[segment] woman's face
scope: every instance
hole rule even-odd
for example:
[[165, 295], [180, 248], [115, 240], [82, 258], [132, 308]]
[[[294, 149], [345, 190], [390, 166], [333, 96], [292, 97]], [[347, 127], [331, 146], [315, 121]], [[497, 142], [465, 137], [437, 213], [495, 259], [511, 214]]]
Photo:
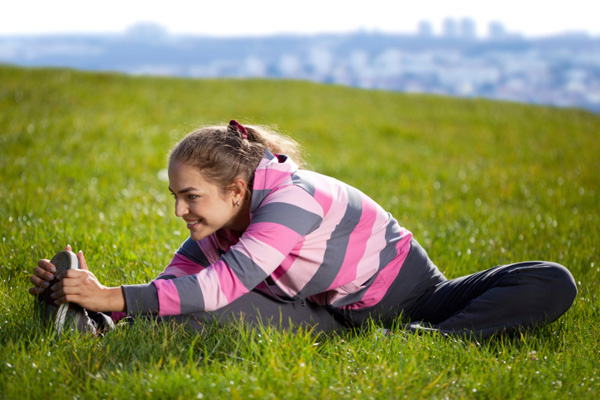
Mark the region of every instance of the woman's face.
[[170, 184], [169, 188], [175, 199], [175, 215], [185, 221], [190, 232], [190, 237], [194, 240], [200, 240], [222, 228], [239, 230], [239, 215], [241, 207], [237, 206], [237, 202], [242, 200], [242, 196], [234, 190], [224, 194], [219, 187], [207, 181], [199, 169], [180, 162], [174, 161], [169, 164], [168, 172]]

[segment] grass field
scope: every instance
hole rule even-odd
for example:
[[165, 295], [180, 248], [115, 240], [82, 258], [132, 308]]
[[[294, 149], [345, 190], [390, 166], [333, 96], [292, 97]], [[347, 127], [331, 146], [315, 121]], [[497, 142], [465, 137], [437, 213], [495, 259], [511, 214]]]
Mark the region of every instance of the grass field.
[[[0, 66], [0, 398], [81, 398], [330, 399], [467, 398], [597, 398], [600, 394], [600, 232], [600, 116], [588, 112], [479, 100], [466, 100], [362, 90], [301, 82], [258, 80], [194, 80], [83, 73], [65, 70], [20, 69]], [[253, 330], [243, 326], [211, 327], [200, 337], [175, 327], [138, 322], [132, 328], [114, 331], [102, 338], [71, 335], [52, 340], [33, 318], [28, 276], [40, 258], [48, 258], [68, 244], [85, 252], [89, 267], [105, 285], [146, 283], [161, 271], [185, 237], [186, 227], [174, 217], [172, 201], [163, 178], [167, 151], [180, 137], [200, 125], [231, 120], [276, 126], [303, 144], [311, 168], [355, 185], [380, 203], [414, 234], [449, 279], [511, 261], [545, 259], [565, 264], [574, 274], [580, 292], [571, 310], [555, 323], [518, 338], [500, 337], [481, 343], [430, 335], [414, 336], [395, 329], [395, 336], [379, 337], [376, 324], [361, 331], [317, 336], [307, 332], [288, 333], [269, 329]]]

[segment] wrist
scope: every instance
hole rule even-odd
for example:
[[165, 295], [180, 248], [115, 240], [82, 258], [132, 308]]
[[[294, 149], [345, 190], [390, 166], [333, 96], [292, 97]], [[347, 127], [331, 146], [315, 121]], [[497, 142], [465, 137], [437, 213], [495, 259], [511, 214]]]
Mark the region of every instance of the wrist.
[[121, 287], [110, 287], [106, 288], [107, 293], [106, 302], [107, 310], [104, 311], [109, 311], [126, 312], [126, 309], [124, 297]]

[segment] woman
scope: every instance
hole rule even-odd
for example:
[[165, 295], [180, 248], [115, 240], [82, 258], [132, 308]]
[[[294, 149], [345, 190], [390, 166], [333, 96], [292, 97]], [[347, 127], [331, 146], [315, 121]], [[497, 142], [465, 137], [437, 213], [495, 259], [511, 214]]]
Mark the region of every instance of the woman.
[[111, 325], [104, 313], [111, 312], [112, 321], [125, 316], [150, 315], [184, 321], [197, 330], [209, 320], [245, 317], [248, 322], [292, 326], [306, 324], [322, 331], [359, 326], [372, 318], [388, 326], [400, 318], [413, 322], [405, 326], [411, 330], [433, 330], [448, 334], [486, 338], [498, 333], [510, 332], [551, 322], [567, 311], [573, 303], [577, 290], [572, 276], [564, 266], [548, 262], [527, 262], [500, 266], [457, 279], [447, 280], [408, 231], [371, 199], [360, 191], [333, 178], [298, 168], [301, 159], [296, 143], [264, 128], [244, 126], [233, 120], [226, 126], [207, 127], [191, 133], [175, 146], [169, 157], [169, 188], [175, 199], [175, 214], [186, 222], [190, 235], [158, 278], [151, 283], [108, 288], [102, 285], [87, 268], [83, 254], [79, 252], [75, 260], [66, 257], [54, 263], [41, 259], [32, 276], [30, 293], [52, 305], [49, 319], [60, 319], [55, 306], [77, 305], [71, 311], [88, 325]]

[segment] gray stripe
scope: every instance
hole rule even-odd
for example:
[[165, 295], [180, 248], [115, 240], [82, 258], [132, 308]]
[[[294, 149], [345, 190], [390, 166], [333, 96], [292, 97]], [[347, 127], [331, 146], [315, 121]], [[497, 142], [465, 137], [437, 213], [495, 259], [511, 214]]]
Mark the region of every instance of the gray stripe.
[[307, 191], [310, 195], [314, 197], [315, 191], [315, 185], [311, 177], [311, 172], [305, 171], [301, 171], [299, 170], [291, 176], [292, 183], [297, 186], [302, 188]]
[[189, 275], [172, 280], [177, 290], [180, 301], [180, 314], [189, 314], [195, 312], [204, 311], [205, 307], [202, 290], [199, 285], [196, 275]]
[[401, 233], [401, 229], [397, 221], [388, 213], [389, 219], [385, 234], [386, 246], [380, 253], [380, 259], [379, 263], [378, 272], [380, 271], [392, 261], [397, 255], [396, 243], [402, 238]]
[[298, 297], [305, 297], [325, 291], [333, 282], [340, 271], [347, 249], [350, 235], [354, 230], [359, 222], [362, 212], [361, 196], [359, 191], [346, 185], [348, 200], [347, 208], [345, 214], [340, 222], [332, 233], [331, 237], [327, 242], [323, 262], [317, 272], [305, 286], [298, 295]]
[[268, 204], [260, 208], [257, 213], [253, 216], [252, 223], [265, 222], [275, 223], [286, 227], [303, 236], [308, 234], [315, 230], [323, 220], [320, 216], [295, 205], [279, 202]]
[[275, 157], [270, 151], [269, 149], [265, 149], [263, 156], [263, 158], [270, 160], [273, 160]]
[[126, 306], [126, 311], [128, 315], [149, 314], [158, 314], [159, 308], [159, 302], [156, 287], [151, 283], [146, 284], [130, 285], [123, 285], [121, 286]]
[[222, 259], [244, 285], [248, 291], [252, 290], [257, 285], [267, 277], [267, 274], [253, 261], [244, 254], [231, 248], [229, 251], [222, 256]]
[[197, 242], [190, 238], [188, 238], [181, 246], [177, 251], [177, 253], [202, 266], [207, 267], [211, 264], [210, 263], [202, 251], [200, 247]]
[[264, 200], [272, 190], [273, 189], [259, 190], [253, 189], [252, 195], [251, 206], [251, 213], [254, 214], [254, 213], [260, 206]]
[[177, 278], [177, 276], [175, 275], [164, 275], [157, 277], [156, 280], [160, 280], [158, 279], [165, 280], [169, 280]]

